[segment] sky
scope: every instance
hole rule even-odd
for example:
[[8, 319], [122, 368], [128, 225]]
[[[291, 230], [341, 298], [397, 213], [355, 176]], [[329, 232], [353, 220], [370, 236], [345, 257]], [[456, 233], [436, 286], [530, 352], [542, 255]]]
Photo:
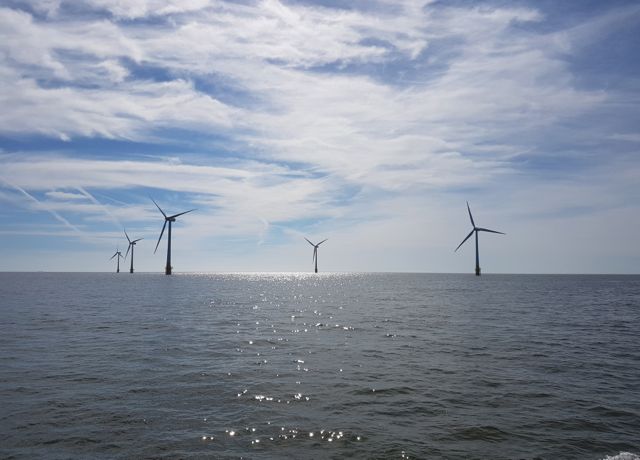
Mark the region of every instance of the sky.
[[163, 220], [151, 197], [170, 215], [196, 208], [173, 225], [172, 262], [175, 272], [312, 271], [312, 247], [303, 239], [328, 240], [319, 249], [319, 271], [446, 272], [472, 273], [475, 265], [473, 238], [453, 252], [472, 228], [466, 208], [468, 201], [477, 225], [507, 234], [480, 234], [480, 260], [483, 273], [640, 273], [640, 53], [640, 2], [582, 0], [578, 1], [272, 0], [208, 1], [204, 0], [4, 0], [0, 14], [0, 271], [114, 271], [113, 252], [128, 248], [123, 229], [138, 242], [135, 254], [136, 271], [163, 272], [166, 254], [166, 234], [154, 255]]

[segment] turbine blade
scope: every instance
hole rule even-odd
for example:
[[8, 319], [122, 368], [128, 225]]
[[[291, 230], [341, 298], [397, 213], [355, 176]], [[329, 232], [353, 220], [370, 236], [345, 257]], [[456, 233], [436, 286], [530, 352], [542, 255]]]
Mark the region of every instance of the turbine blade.
[[474, 220], [471, 213], [468, 201], [467, 202], [467, 206], [470, 219], [473, 227], [475, 228], [475, 225]]
[[316, 245], [313, 244], [310, 240], [305, 237], [303, 238], [311, 245], [315, 247]]
[[123, 229], [126, 237], [129, 243], [131, 243], [131, 241], [127, 234], [126, 229]]
[[324, 240], [323, 240], [319, 243], [316, 245], [318, 246], [322, 244], [324, 242], [328, 240], [328, 238]]
[[177, 217], [185, 214], [196, 210], [197, 209], [193, 209], [180, 213], [170, 216], [169, 215], [170, 220], [171, 218], [175, 218]]
[[154, 255], [156, 252], [158, 247], [164, 232], [167, 222], [167, 220], [165, 220], [163, 227], [161, 231], [161, 233], [155, 248], [154, 251]]
[[489, 232], [494, 233], [506, 235], [505, 233], [497, 231], [484, 228], [478, 228], [475, 230]]
[[152, 200], [154, 199], [150, 197], [152, 201], [153, 201], [157, 208], [158, 208], [165, 218], [167, 218], [167, 216], [155, 201], [156, 200]]
[[119, 254], [117, 253], [113, 255], [109, 260], [111, 260], [115, 257], [117, 257], [115, 256]]
[[120, 258], [124, 259], [124, 258], [121, 254], [120, 252], [119, 254], [118, 254]]
[[468, 240], [473, 234], [475, 230], [475, 227], [465, 238], [454, 251], [455, 253], [462, 245], [463, 244]]
[[128, 255], [129, 251], [131, 248], [131, 244], [129, 244], [129, 245], [126, 252], [125, 257], [125, 261], [126, 259], [126, 258]]
[[132, 243], [135, 243], [141, 240], [143, 240], [143, 238], [138, 238], [140, 239], [133, 240]]

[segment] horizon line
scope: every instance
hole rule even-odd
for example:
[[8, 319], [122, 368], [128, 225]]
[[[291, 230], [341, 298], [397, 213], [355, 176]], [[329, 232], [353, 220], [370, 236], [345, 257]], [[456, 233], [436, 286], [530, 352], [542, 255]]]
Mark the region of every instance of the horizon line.
[[[176, 275], [213, 274], [223, 275], [236, 274], [286, 274], [293, 275], [308, 274], [313, 275], [334, 274], [412, 274], [435, 275], [470, 275], [475, 277], [475, 274], [471, 272], [430, 272], [408, 271], [326, 271], [315, 273], [312, 271], [244, 271], [240, 270], [232, 271], [196, 271], [185, 271], [175, 272]], [[640, 276], [640, 273], [613, 272], [607, 273], [594, 273], [586, 272], [582, 273], [570, 272], [559, 273], [545, 272], [486, 272], [482, 275], [503, 275], [526, 276]], [[74, 271], [52, 270], [4, 270], [0, 269], [0, 274], [40, 273], [77, 274], [121, 274], [111, 271]], [[135, 274], [165, 274], [160, 271], [136, 271]], [[124, 275], [131, 273], [121, 272]]]

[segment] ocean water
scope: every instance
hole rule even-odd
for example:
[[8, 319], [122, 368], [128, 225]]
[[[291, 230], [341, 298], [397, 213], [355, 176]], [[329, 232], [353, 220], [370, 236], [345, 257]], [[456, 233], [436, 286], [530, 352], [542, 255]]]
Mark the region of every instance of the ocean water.
[[334, 459], [351, 458], [492, 459], [640, 459], [640, 276], [571, 276], [384, 274], [156, 274], [114, 274], [0, 273], [0, 458], [161, 458]]

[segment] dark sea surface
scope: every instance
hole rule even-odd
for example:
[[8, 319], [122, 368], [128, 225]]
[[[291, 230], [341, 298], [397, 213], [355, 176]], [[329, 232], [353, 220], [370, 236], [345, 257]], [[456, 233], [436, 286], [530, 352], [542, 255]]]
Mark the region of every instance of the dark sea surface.
[[640, 276], [583, 276], [372, 274], [135, 274], [0, 273], [0, 458], [201, 458], [308, 459], [353, 458], [490, 459], [640, 459]]

